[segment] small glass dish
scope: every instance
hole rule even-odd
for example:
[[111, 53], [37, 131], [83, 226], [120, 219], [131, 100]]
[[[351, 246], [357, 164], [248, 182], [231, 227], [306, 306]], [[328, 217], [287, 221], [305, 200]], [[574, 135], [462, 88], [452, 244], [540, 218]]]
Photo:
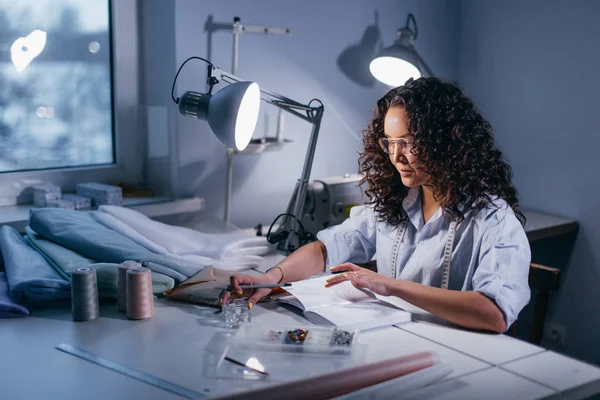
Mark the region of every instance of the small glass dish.
[[247, 322], [251, 322], [251, 315], [250, 311], [248, 307], [248, 298], [237, 298], [231, 300], [227, 303], [222, 305], [223, 316], [224, 318], [226, 328], [238, 329], [243, 323]]

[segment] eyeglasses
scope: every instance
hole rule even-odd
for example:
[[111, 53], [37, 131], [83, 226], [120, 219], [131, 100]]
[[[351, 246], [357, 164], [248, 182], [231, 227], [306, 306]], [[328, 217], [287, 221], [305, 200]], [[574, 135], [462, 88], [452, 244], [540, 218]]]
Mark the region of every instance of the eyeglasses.
[[399, 138], [388, 138], [384, 137], [379, 139], [378, 142], [383, 151], [388, 154], [394, 154], [398, 146], [401, 153], [405, 155], [410, 155], [413, 148], [414, 141], [413, 139]]

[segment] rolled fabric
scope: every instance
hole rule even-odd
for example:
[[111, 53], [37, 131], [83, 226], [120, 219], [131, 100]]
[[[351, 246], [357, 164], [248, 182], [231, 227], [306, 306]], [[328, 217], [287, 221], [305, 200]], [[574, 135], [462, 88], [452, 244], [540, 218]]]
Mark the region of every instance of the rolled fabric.
[[317, 400], [334, 398], [354, 391], [430, 367], [437, 363], [437, 356], [430, 352], [422, 352], [390, 359], [332, 372], [327, 374], [315, 376], [268, 386], [248, 391], [235, 393], [215, 398], [222, 400], [240, 400], [252, 398], [258, 398], [262, 400], [274, 400], [284, 398], [288, 400], [301, 400], [306, 399]]
[[[370, 400], [403, 398], [409, 394], [412, 396], [414, 392], [433, 384], [450, 374], [453, 370], [451, 364], [436, 364], [430, 367], [380, 383], [366, 387], [340, 397], [336, 400]], [[415, 397], [416, 399], [427, 397]]]
[[5, 272], [0, 272], [0, 318], [13, 318], [24, 317], [28, 316], [30, 312], [27, 308], [22, 305], [17, 303], [10, 297], [8, 284]]

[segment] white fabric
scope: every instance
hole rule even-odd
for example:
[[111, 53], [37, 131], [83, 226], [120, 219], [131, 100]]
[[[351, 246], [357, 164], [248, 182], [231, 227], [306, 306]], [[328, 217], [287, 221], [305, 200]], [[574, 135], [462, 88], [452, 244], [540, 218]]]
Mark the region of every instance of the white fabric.
[[137, 211], [116, 206], [101, 206], [94, 216], [99, 222], [111, 229], [129, 238], [153, 252], [184, 260], [195, 262], [209, 263], [218, 268], [237, 271], [260, 267], [264, 260], [261, 256], [272, 252], [274, 248], [270, 245], [264, 237], [250, 237], [243, 233], [221, 234], [212, 234], [200, 232], [191, 229], [165, 224], [151, 219]]

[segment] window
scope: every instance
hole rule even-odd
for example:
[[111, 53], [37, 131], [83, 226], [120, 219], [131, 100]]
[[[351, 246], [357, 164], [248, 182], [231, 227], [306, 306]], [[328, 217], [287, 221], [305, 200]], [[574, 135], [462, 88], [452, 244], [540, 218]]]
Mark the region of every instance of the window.
[[0, 172], [105, 164], [114, 163], [111, 62], [109, 0], [78, 1], [74, 0], [0, 0], [0, 141]]
[[117, 183], [138, 183], [143, 175], [143, 158], [137, 150], [143, 147], [139, 124], [137, 6], [134, 0], [0, 0], [0, 205], [28, 203], [30, 198], [26, 191], [27, 187], [42, 182], [51, 182], [60, 185], [65, 192], [73, 189], [76, 183], [89, 180]]

